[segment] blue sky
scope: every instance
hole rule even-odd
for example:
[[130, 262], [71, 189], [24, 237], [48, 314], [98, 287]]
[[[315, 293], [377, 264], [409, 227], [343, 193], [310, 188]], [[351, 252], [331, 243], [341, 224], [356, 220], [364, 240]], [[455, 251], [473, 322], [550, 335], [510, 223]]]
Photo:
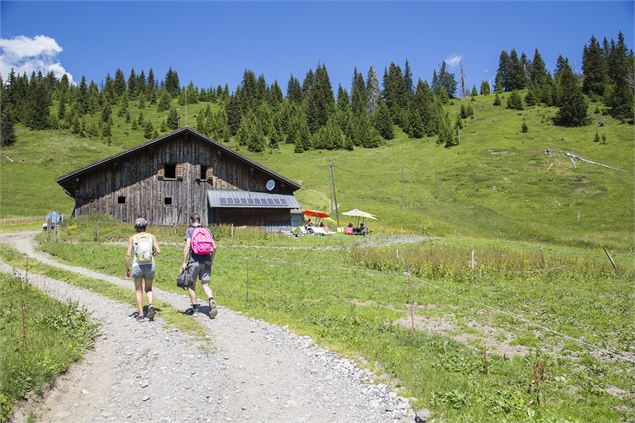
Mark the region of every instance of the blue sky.
[[501, 49], [525, 50], [531, 59], [535, 48], [539, 49], [551, 71], [559, 53], [568, 56], [573, 64], [574, 49], [579, 71], [582, 47], [591, 36], [615, 38], [619, 29], [623, 32], [629, 47], [633, 47], [633, 2], [321, 2], [11, 2], [1, 1], [1, 71], [9, 66], [20, 66], [24, 69], [43, 67], [70, 73], [77, 82], [83, 74], [97, 82], [120, 66], [127, 75], [131, 66], [138, 70], [154, 67], [156, 77], [163, 77], [170, 65], [177, 70], [183, 84], [191, 80], [200, 87], [228, 83], [233, 90], [246, 67], [266, 75], [267, 81], [278, 80], [284, 90], [291, 72], [302, 80], [307, 69], [320, 62], [327, 64], [334, 90], [339, 82], [349, 88], [354, 65], [365, 72], [372, 63], [381, 77], [384, 67], [392, 61], [401, 64], [408, 58], [415, 78], [430, 79], [432, 72], [442, 61], [455, 55], [462, 57], [469, 84], [494, 78]]

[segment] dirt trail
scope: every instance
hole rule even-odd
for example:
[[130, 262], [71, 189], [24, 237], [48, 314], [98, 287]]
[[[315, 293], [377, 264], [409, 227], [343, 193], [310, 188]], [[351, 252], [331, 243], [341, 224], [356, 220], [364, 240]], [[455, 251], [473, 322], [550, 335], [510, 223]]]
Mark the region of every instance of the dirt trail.
[[[285, 329], [221, 308], [218, 317], [212, 321], [202, 314], [198, 318], [212, 338], [213, 351], [208, 357], [189, 344], [187, 336], [177, 331], [167, 329], [160, 323], [136, 323], [129, 316], [131, 307], [108, 301], [97, 295], [80, 289], [65, 286], [74, 298], [94, 310], [96, 319], [104, 324], [105, 339], [100, 339], [81, 367], [73, 384], [53, 391], [58, 398], [50, 404], [50, 415], [69, 413], [70, 421], [116, 421], [132, 419], [142, 413], [144, 421], [198, 421], [239, 420], [313, 422], [365, 422], [412, 421], [414, 415], [406, 400], [398, 397], [383, 384], [372, 384], [372, 375], [352, 362], [313, 344], [310, 338], [298, 336]], [[131, 289], [132, 282], [86, 269], [57, 262], [52, 257], [34, 250], [33, 238], [36, 233], [0, 234], [0, 241], [43, 263]], [[82, 386], [92, 385], [97, 378], [102, 390], [86, 389], [99, 394], [92, 401], [105, 410], [75, 419], [73, 406], [87, 414], [91, 408], [83, 399]], [[185, 296], [154, 289], [155, 295], [175, 307], [184, 310], [190, 304]], [[144, 401], [146, 388], [160, 384], [162, 391]], [[157, 380], [144, 389], [137, 381], [146, 379], [148, 373]], [[97, 364], [109, 370], [104, 373], [92, 373]], [[135, 373], [134, 369], [142, 367], [144, 373]], [[165, 362], [157, 360], [165, 356]]]

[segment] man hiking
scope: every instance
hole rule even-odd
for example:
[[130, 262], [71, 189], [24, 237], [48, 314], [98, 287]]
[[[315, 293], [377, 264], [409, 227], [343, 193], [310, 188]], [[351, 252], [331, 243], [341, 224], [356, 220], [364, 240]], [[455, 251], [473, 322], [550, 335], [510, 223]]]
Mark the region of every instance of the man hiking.
[[[160, 255], [160, 250], [156, 238], [151, 234], [146, 232], [147, 222], [144, 218], [139, 218], [135, 220], [134, 227], [137, 233], [129, 237], [128, 242], [128, 246], [125, 258], [125, 272], [126, 278], [132, 277], [135, 284], [135, 292], [137, 307], [138, 308], [137, 321], [144, 322], [142, 282], [144, 285], [146, 294], [148, 301], [148, 320], [153, 321], [155, 316], [155, 309], [153, 303], [152, 283], [154, 278], [155, 271], [154, 256]], [[130, 269], [130, 259], [131, 253], [133, 258], [132, 263], [132, 272]]]
[[217, 315], [218, 311], [210, 285], [212, 265], [213, 258], [215, 253], [216, 246], [210, 231], [200, 224], [201, 216], [197, 213], [193, 213], [189, 218], [190, 225], [187, 229], [185, 237], [185, 244], [183, 252], [183, 262], [181, 268], [181, 273], [186, 269], [192, 281], [192, 286], [187, 288], [192, 307], [185, 312], [197, 317], [200, 308], [196, 296], [196, 280], [200, 279], [204, 291], [208, 299], [209, 311], [209, 317], [213, 319]]

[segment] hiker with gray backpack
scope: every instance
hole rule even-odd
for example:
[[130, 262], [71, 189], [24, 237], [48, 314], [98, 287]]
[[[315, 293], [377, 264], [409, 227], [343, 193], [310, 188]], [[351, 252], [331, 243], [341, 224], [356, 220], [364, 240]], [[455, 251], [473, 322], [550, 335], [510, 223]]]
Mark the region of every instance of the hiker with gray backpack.
[[[143, 289], [144, 287], [148, 301], [148, 310], [147, 314], [148, 320], [153, 321], [155, 316], [155, 309], [153, 303], [152, 285], [155, 273], [154, 256], [160, 255], [160, 250], [156, 238], [151, 234], [146, 232], [147, 222], [144, 218], [137, 218], [135, 222], [134, 226], [137, 233], [128, 239], [128, 246], [125, 258], [125, 274], [126, 278], [133, 278], [135, 285], [135, 290], [136, 302], [138, 310], [137, 315], [137, 321], [144, 322], [143, 301]], [[130, 268], [130, 258], [132, 254], [132, 271]]]
[[191, 301], [191, 308], [185, 312], [193, 316], [197, 316], [200, 309], [200, 305], [197, 300], [195, 288], [197, 278], [201, 281], [203, 290], [206, 294], [209, 307], [209, 317], [213, 319], [217, 316], [218, 311], [210, 285], [211, 278], [212, 264], [216, 249], [216, 245], [209, 229], [200, 225], [201, 218], [199, 213], [193, 213], [190, 217], [190, 226], [186, 229], [185, 244], [183, 252], [183, 262], [181, 268], [181, 277], [187, 280], [187, 288], [189, 297]]

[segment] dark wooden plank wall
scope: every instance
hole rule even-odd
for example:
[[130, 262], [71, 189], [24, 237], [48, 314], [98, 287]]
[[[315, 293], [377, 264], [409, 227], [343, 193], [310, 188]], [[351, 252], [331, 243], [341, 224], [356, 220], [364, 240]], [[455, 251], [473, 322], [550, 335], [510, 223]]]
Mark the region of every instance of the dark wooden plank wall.
[[[208, 221], [208, 211], [206, 189], [237, 189], [266, 192], [265, 183], [272, 177], [235, 158], [207, 143], [184, 133], [182, 136], [125, 157], [116, 163], [92, 171], [80, 177], [75, 194], [80, 214], [106, 213], [131, 224], [138, 217], [145, 217], [151, 225], [187, 224], [190, 215], [195, 212], [201, 213], [203, 223]], [[161, 164], [183, 164], [182, 178], [170, 180], [156, 176]], [[280, 181], [276, 180], [275, 193], [292, 194]], [[207, 180], [199, 180], [201, 164], [209, 167]], [[164, 205], [165, 197], [172, 197], [172, 205]], [[126, 197], [125, 204], [117, 204], [120, 196]], [[284, 210], [287, 215], [290, 211]]]
[[291, 215], [289, 209], [270, 209], [248, 208], [244, 209], [232, 208], [219, 208], [219, 224], [232, 224], [236, 226], [274, 226], [285, 227], [291, 225]]

